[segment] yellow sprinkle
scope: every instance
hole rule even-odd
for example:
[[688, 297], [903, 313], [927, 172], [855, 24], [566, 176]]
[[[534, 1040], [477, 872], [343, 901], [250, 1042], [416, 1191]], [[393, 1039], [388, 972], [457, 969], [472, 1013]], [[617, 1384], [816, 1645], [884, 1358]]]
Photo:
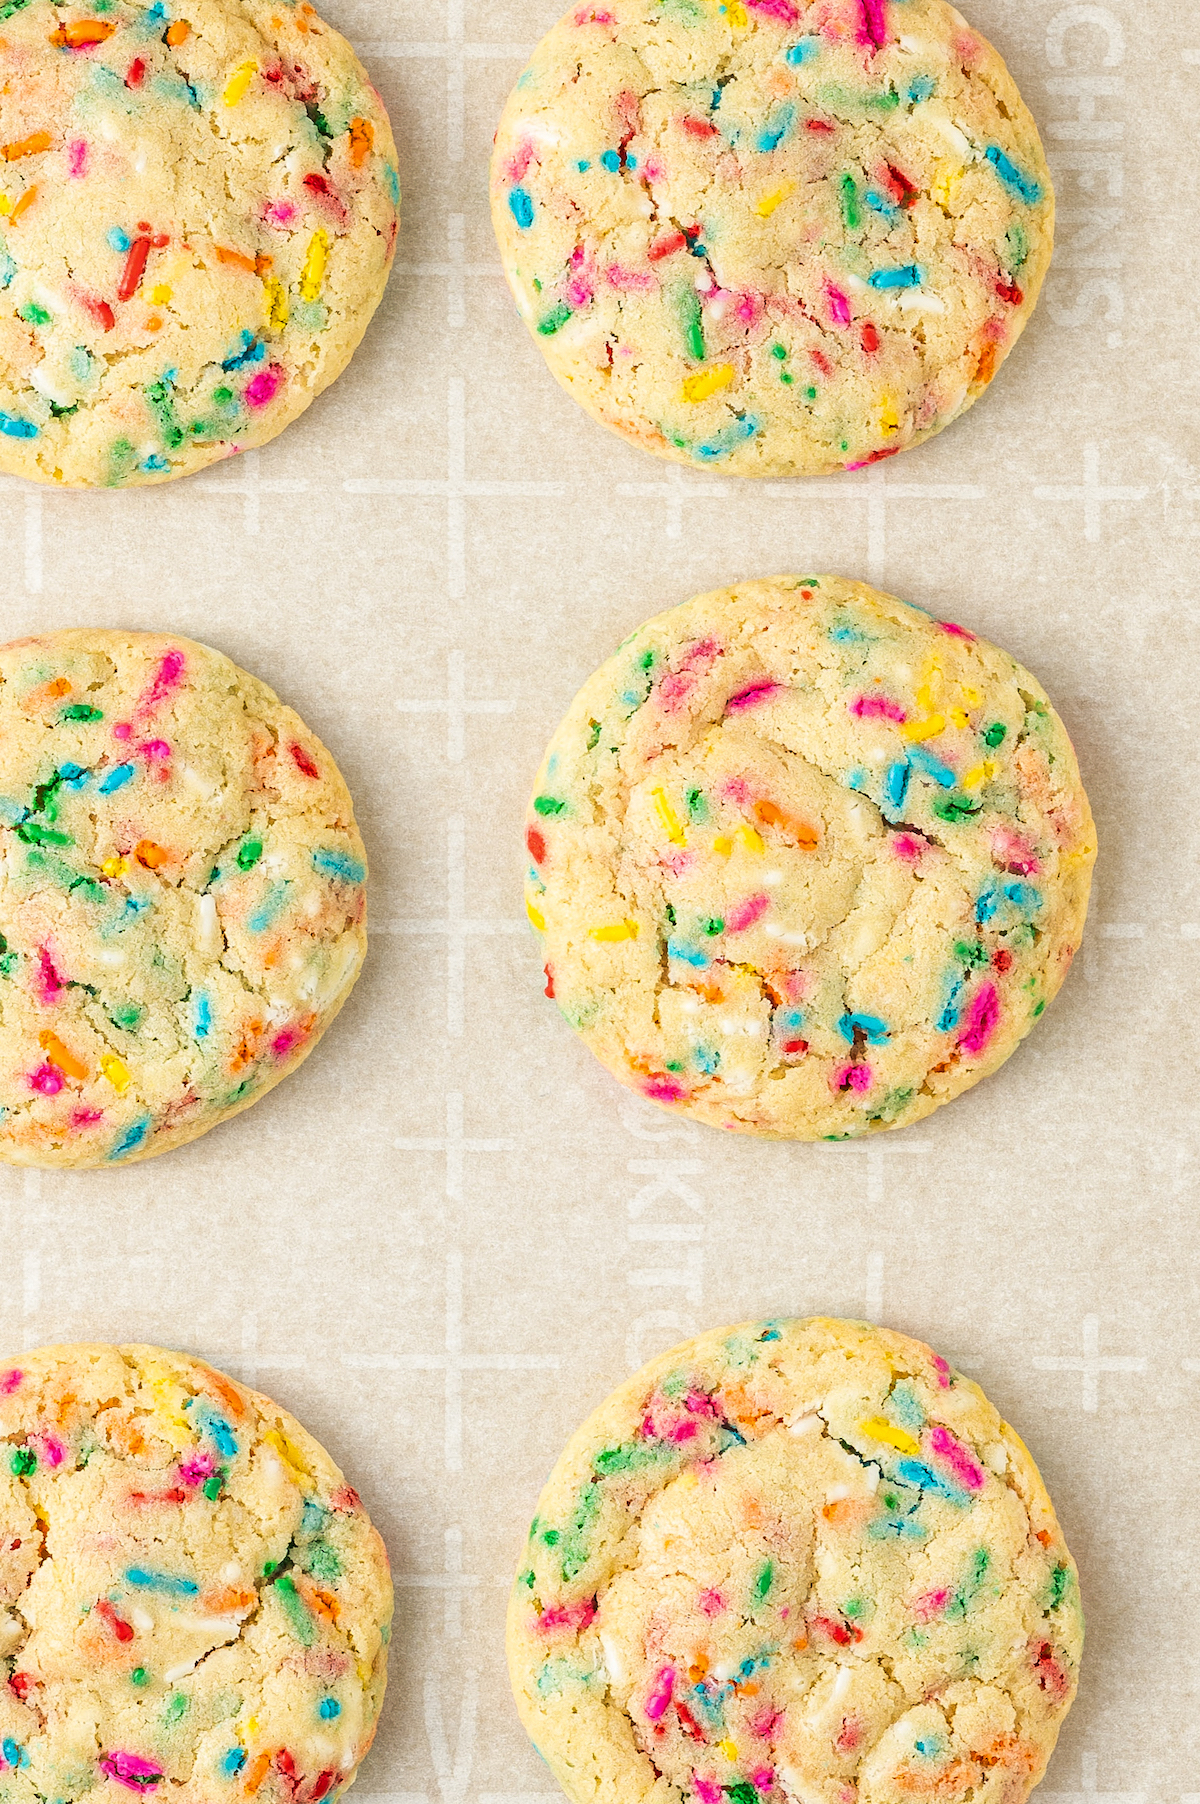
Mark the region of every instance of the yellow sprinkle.
[[738, 1751], [735, 1743], [727, 1738], [718, 1744], [719, 1750], [730, 1763], [736, 1762], [738, 1758]]
[[993, 760], [984, 760], [965, 774], [962, 780], [962, 788], [969, 790], [974, 789], [989, 781], [996, 775], [997, 767]]
[[278, 278], [266, 278], [263, 283], [267, 308], [268, 325], [272, 330], [281, 331], [286, 327], [289, 317], [289, 307], [286, 289]]
[[249, 1736], [253, 1736], [257, 1734], [259, 1727], [259, 1721], [257, 1717], [253, 1716], [246, 1720], [245, 1727], [246, 1731]]
[[887, 396], [882, 396], [880, 402], [879, 425], [881, 430], [889, 432], [898, 430], [900, 423], [900, 417], [893, 400]]
[[686, 838], [679, 821], [662, 787], [657, 787], [651, 792], [658, 815], [672, 843], [682, 846], [686, 844]]
[[536, 930], [540, 932], [545, 932], [545, 918], [532, 902], [526, 900], [526, 907], [527, 916]]
[[752, 206], [752, 210], [755, 214], [763, 218], [769, 217], [786, 198], [794, 191], [796, 184], [790, 180], [783, 183]]
[[748, 851], [758, 854], [765, 852], [765, 842], [755, 829], [746, 825], [737, 828], [737, 837]]
[[726, 859], [731, 855], [733, 847], [732, 839], [725, 835], [719, 835], [713, 840], [712, 850], [715, 855]]
[[7, 216], [11, 210], [11, 203], [7, 195], [0, 193], [0, 217]]
[[236, 69], [227, 82], [223, 92], [223, 104], [227, 107], [234, 107], [245, 94], [258, 68], [256, 61], [249, 60]]
[[290, 1476], [300, 1489], [307, 1488], [309, 1480], [303, 1461], [303, 1457], [293, 1443], [275, 1430], [270, 1430], [262, 1437], [279, 1456]]
[[123, 1094], [131, 1080], [131, 1075], [123, 1060], [117, 1054], [107, 1053], [102, 1055], [100, 1063], [102, 1074], [119, 1094]]
[[300, 288], [302, 299], [307, 302], [315, 301], [319, 297], [324, 277], [329, 251], [329, 238], [325, 231], [319, 228], [314, 234], [310, 242], [302, 271]]
[[614, 942], [637, 938], [639, 933], [639, 923], [628, 919], [618, 924], [590, 929], [589, 935], [592, 939], [603, 942]]
[[935, 179], [931, 187], [932, 198], [942, 208], [949, 205], [953, 192], [961, 179], [963, 172], [961, 167], [951, 169], [947, 166]]
[[126, 857], [119, 855], [112, 855], [103, 861], [101, 868], [103, 876], [114, 878], [124, 875], [129, 867], [129, 862]]
[[905, 1455], [916, 1455], [920, 1450], [920, 1444], [912, 1435], [880, 1416], [876, 1416], [862, 1421], [859, 1426], [862, 1431], [874, 1440], [892, 1446]]
[[917, 742], [936, 736], [945, 730], [946, 721], [939, 713], [923, 719], [911, 721], [903, 724], [900, 729], [902, 736], [911, 742]]
[[682, 385], [681, 397], [684, 401], [695, 404], [701, 402], [729, 385], [733, 380], [735, 372], [732, 364], [719, 364], [698, 372], [686, 378]]
[[173, 292], [170, 286], [166, 284], [159, 284], [150, 290], [149, 299], [153, 304], [161, 306], [167, 304], [171, 300]]
[[749, 18], [745, 8], [741, 3], [741, 0], [726, 0], [724, 11], [729, 22], [736, 29], [745, 29], [749, 23]]
[[969, 727], [969, 717], [965, 710], [959, 707], [950, 707], [949, 716], [953, 725], [964, 730]]
[[980, 691], [972, 685], [961, 683], [959, 686], [968, 707], [977, 707], [981, 705], [983, 697]]

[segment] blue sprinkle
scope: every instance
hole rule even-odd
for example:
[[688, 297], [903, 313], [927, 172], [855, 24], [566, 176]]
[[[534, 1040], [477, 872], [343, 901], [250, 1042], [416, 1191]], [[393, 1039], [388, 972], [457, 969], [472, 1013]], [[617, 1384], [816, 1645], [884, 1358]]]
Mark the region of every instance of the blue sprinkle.
[[721, 104], [723, 90], [719, 87], [712, 90], [711, 106], [711, 110], [718, 110]]
[[161, 0], [154, 0], [154, 4], [149, 8], [145, 16], [145, 22], [149, 24], [158, 25], [166, 22], [166, 12]]
[[760, 152], [767, 153], [774, 151], [790, 133], [795, 119], [795, 106], [789, 102], [780, 107], [773, 121], [760, 132], [756, 147]]
[[870, 1538], [882, 1540], [892, 1536], [902, 1539], [923, 1540], [927, 1538], [927, 1531], [907, 1517], [895, 1518], [877, 1518], [868, 1523], [867, 1532]]
[[385, 180], [393, 205], [398, 207], [400, 198], [400, 190], [398, 174], [394, 166], [389, 162], [385, 162], [383, 170]]
[[0, 410], [0, 433], [13, 438], [28, 439], [37, 436], [39, 429], [34, 423], [8, 414]]
[[892, 764], [887, 770], [884, 781], [884, 793], [886, 802], [894, 809], [898, 809], [903, 804], [907, 790], [910, 774], [909, 764], [905, 761]]
[[898, 1477], [903, 1481], [934, 1492], [956, 1503], [965, 1504], [969, 1502], [967, 1495], [958, 1487], [945, 1480], [924, 1462], [906, 1457], [899, 1462], [896, 1469]]
[[830, 629], [827, 636], [833, 641], [839, 643], [855, 642], [863, 640], [865, 636], [852, 626], [846, 625], [839, 625]]
[[987, 147], [986, 156], [1004, 185], [1029, 204], [1033, 204], [1042, 198], [1042, 189], [1037, 181], [1024, 175], [997, 145]]
[[312, 1498], [308, 1497], [304, 1502], [301, 1521], [301, 1529], [303, 1533], [310, 1535], [317, 1533], [322, 1529], [328, 1517], [328, 1512]]
[[59, 775], [66, 786], [77, 791], [81, 789], [86, 785], [91, 773], [71, 761], [62, 765], [59, 769]]
[[871, 1044], [879, 1044], [887, 1040], [889, 1035], [885, 1022], [880, 1018], [865, 1014], [853, 1014], [845, 1013], [837, 1023], [838, 1030], [848, 1043], [853, 1043], [856, 1029], [862, 1030]]
[[198, 1594], [199, 1586], [189, 1579], [176, 1578], [137, 1567], [131, 1567], [126, 1572], [125, 1577], [128, 1583], [139, 1589], [147, 1589], [174, 1596], [192, 1596]]
[[129, 1125], [118, 1138], [107, 1156], [111, 1162], [122, 1158], [138, 1148], [144, 1140], [151, 1125], [151, 1116], [145, 1115]]
[[533, 200], [529, 193], [521, 187], [516, 187], [509, 193], [508, 202], [510, 211], [518, 227], [524, 230], [532, 226], [534, 215]]
[[626, 159], [626, 167], [631, 170], [636, 169], [637, 165], [637, 157], [629, 154]]
[[169, 460], [157, 453], [150, 453], [139, 467], [143, 473], [155, 473], [169, 470], [171, 466]]
[[957, 1007], [950, 1003], [944, 1008], [935, 1025], [935, 1030], [943, 1033], [950, 1032], [958, 1024], [960, 1012]]
[[223, 372], [231, 372], [262, 360], [266, 353], [265, 344], [248, 330], [242, 329], [240, 346], [221, 364]]
[[286, 879], [271, 884], [256, 911], [246, 919], [246, 927], [250, 932], [262, 932], [271, 926], [281, 912], [285, 904], [289, 883]]
[[697, 1048], [694, 1057], [694, 1061], [699, 1071], [705, 1075], [714, 1075], [719, 1067], [720, 1059], [720, 1053], [716, 1049], [704, 1048]]
[[927, 1418], [911, 1381], [905, 1380], [895, 1385], [888, 1400], [892, 1412], [902, 1425], [916, 1435], [924, 1426]]
[[710, 462], [727, 455], [740, 443], [753, 437], [761, 430], [760, 423], [754, 415], [747, 415], [735, 421], [718, 437], [692, 448], [692, 457], [703, 462]]
[[1026, 913], [1036, 913], [1042, 906], [1042, 899], [1036, 887], [1024, 883], [1016, 882], [1004, 886], [1004, 894], [1017, 908]]
[[332, 1697], [327, 1696], [321, 1700], [319, 1707], [319, 1714], [323, 1719], [331, 1720], [340, 1715], [341, 1709], [340, 1703]]
[[844, 786], [852, 790], [865, 793], [869, 782], [869, 774], [863, 767], [854, 767], [844, 776]]
[[918, 76], [911, 82], [908, 92], [908, 98], [911, 103], [918, 104], [927, 100], [935, 93], [937, 86], [937, 79], [927, 76]]
[[791, 1009], [782, 1012], [781, 1018], [781, 1025], [788, 1031], [798, 1030], [803, 1026], [804, 1018], [803, 1011], [796, 1009]]
[[669, 939], [667, 943], [668, 956], [672, 959], [689, 964], [698, 969], [706, 968], [711, 962], [710, 957], [700, 949], [691, 947], [676, 939]]
[[785, 54], [785, 60], [789, 65], [797, 66], [814, 59], [820, 50], [820, 39], [815, 36], [807, 36], [788, 48]]
[[208, 1429], [222, 1457], [229, 1459], [237, 1455], [238, 1444], [227, 1422], [216, 1416], [212, 1416], [208, 1423]]
[[118, 254], [124, 254], [129, 250], [131, 241], [128, 235], [121, 229], [117, 227], [113, 227], [107, 232], [106, 237], [109, 247]]
[[344, 853], [331, 850], [317, 849], [312, 854], [312, 865], [318, 872], [336, 880], [359, 884], [365, 880], [366, 870], [362, 862]]
[[908, 754], [910, 761], [943, 788], [953, 788], [957, 780], [956, 773], [919, 745], [913, 747]]
[[133, 763], [123, 763], [110, 770], [101, 780], [98, 787], [101, 794], [108, 795], [120, 789], [134, 778], [136, 772]]
[[221, 1763], [222, 1769], [226, 1774], [232, 1776], [238, 1773], [246, 1762], [246, 1751], [240, 1747], [234, 1747], [225, 1754]]
[[932, 1758], [941, 1752], [941, 1742], [936, 1736], [925, 1739], [916, 1740], [913, 1745], [916, 1752], [927, 1758]]
[[88, 380], [91, 375], [93, 361], [91, 355], [85, 346], [79, 345], [72, 348], [69, 359], [70, 372], [77, 380], [82, 382]]
[[0, 244], [0, 290], [7, 288], [17, 273], [18, 266], [4, 247]]
[[889, 269], [882, 269], [872, 272], [868, 279], [870, 286], [878, 290], [890, 290], [920, 287], [923, 279], [923, 269], [916, 264]]
[[211, 1031], [212, 1023], [212, 1014], [211, 1005], [208, 995], [202, 991], [196, 1002], [194, 1021], [194, 1038], [203, 1039], [208, 1037]]
[[609, 172], [616, 172], [620, 166], [620, 157], [618, 151], [610, 149], [603, 152], [600, 158], [602, 164]]
[[586, 159], [582, 159], [576, 162], [576, 167], [579, 172], [586, 172], [590, 167], [590, 160]]
[[6, 1765], [12, 1768], [17, 1768], [30, 1765], [30, 1758], [27, 1751], [18, 1744], [14, 1739], [6, 1737], [0, 1745], [0, 1752]]
[[894, 222], [900, 218], [900, 209], [874, 190], [867, 190], [864, 195], [865, 202], [873, 210], [878, 213], [890, 222]]
[[975, 913], [977, 922], [981, 924], [986, 923], [994, 917], [1000, 904], [1000, 895], [995, 889], [989, 889], [981, 894], [977, 902]]

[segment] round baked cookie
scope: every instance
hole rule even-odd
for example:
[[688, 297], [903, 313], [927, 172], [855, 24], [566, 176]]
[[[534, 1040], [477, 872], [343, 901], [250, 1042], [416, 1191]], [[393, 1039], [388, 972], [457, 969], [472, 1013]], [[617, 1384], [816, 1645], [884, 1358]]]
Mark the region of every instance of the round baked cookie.
[[79, 629], [16, 642], [0, 649], [0, 1155], [18, 1164], [88, 1166], [147, 1157], [194, 1138], [257, 1099], [304, 1059], [349, 994], [365, 954], [365, 857], [346, 787], [327, 750], [269, 688], [216, 651], [183, 638]]
[[39, 1349], [0, 1370], [4, 1551], [0, 1563], [0, 1651], [7, 1683], [0, 1687], [0, 1799], [6, 1804], [72, 1803], [86, 1794], [115, 1803], [129, 1792], [197, 1804], [254, 1798], [265, 1804], [333, 1799], [350, 1784], [373, 1738], [385, 1688], [393, 1594], [384, 1544], [330, 1456], [284, 1409], [186, 1355], [149, 1346], [72, 1345]]
[[1093, 823], [1070, 740], [1037, 681], [1008, 655], [963, 629], [845, 578], [784, 576], [701, 596], [644, 624], [584, 686], [554, 736], [534, 789], [526, 831], [528, 915], [544, 940], [546, 992], [614, 1075], [652, 1100], [718, 1127], [774, 1137], [839, 1138], [912, 1123], [988, 1075], [1010, 1055], [1061, 985], [1082, 934], [1096, 846]]
[[657, 455], [752, 476], [790, 476], [856, 468], [932, 436], [980, 397], [1030, 317], [1052, 252], [1053, 193], [1037, 130], [999, 54], [942, 0], [582, 0], [543, 39], [504, 108], [492, 163], [492, 208], [503, 261], [521, 313], [560, 382], [599, 421]]
[[578, 1804], [909, 1804], [919, 1799], [1021, 1804], [1042, 1775], [1075, 1692], [1083, 1634], [1076, 1570], [1031, 1455], [977, 1387], [915, 1340], [862, 1323], [819, 1319], [760, 1322], [712, 1332], [655, 1360], [615, 1392], [573, 1436], [542, 1493], [507, 1619], [510, 1670], [520, 1717], [568, 1797]]
[[65, 7], [47, 0], [0, 0], [0, 455], [0, 470], [65, 486], [90, 487], [166, 481], [273, 438], [344, 369], [383, 293], [396, 239], [399, 197], [395, 149], [386, 112], [350, 46], [303, 0], [83, 0]]

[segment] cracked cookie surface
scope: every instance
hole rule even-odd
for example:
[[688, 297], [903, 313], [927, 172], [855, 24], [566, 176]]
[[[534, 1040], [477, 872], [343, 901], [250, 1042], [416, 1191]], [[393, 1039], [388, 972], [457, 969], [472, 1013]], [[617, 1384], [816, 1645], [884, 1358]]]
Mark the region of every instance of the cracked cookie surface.
[[97, 487], [167, 481], [273, 438], [344, 369], [382, 295], [394, 249], [399, 202], [396, 154], [386, 111], [349, 44], [303, 0], [98, 0], [94, 8], [64, 8], [45, 0], [0, 1], [0, 470], [66, 486]]
[[1038, 682], [1008, 655], [961, 628], [848, 579], [778, 577], [702, 596], [643, 625], [583, 688], [554, 736], [536, 783], [526, 829], [528, 915], [543, 939], [547, 993], [613, 1074], [652, 1100], [724, 1129], [775, 1136], [839, 1138], [912, 1123], [999, 1067], [1059, 990], [1083, 931], [1096, 836], [1071, 742]]
[[1083, 1633], [1076, 1571], [1033, 1459], [976, 1386], [915, 1340], [861, 1323], [816, 1319], [763, 1322], [712, 1332], [651, 1362], [601, 1406], [570, 1441], [542, 1493], [509, 1610], [508, 1661], [521, 1720], [569, 1797], [579, 1804], [691, 1804], [909, 1804], [920, 1799], [1020, 1804], [1041, 1776], [1076, 1688]]
[[217, 652], [185, 638], [79, 629], [16, 642], [0, 650], [0, 1158], [24, 1164], [86, 1166], [143, 1158], [190, 1140], [262, 1095], [306, 1056], [351, 990], [365, 954], [365, 857], [347, 789], [327, 750], [270, 689]]
[[0, 1477], [4, 1534], [0, 1573], [0, 1649], [8, 1682], [0, 1686], [0, 1804], [68, 1804], [86, 1794], [117, 1800], [133, 1792], [196, 1804], [239, 1797], [313, 1804], [346, 1789], [372, 1740], [385, 1688], [392, 1595], [386, 1552], [358, 1497], [325, 1451], [285, 1410], [186, 1355], [148, 1346], [77, 1345], [42, 1348], [0, 1368]]
[[596, 418], [656, 455], [753, 476], [812, 474], [858, 467], [925, 439], [960, 415], [984, 391], [1030, 317], [1052, 252], [1053, 193], [1036, 127], [999, 55], [943, 0], [584, 0], [544, 38], [506, 104], [492, 162], [492, 212], [504, 265], [520, 311], [558, 380]]

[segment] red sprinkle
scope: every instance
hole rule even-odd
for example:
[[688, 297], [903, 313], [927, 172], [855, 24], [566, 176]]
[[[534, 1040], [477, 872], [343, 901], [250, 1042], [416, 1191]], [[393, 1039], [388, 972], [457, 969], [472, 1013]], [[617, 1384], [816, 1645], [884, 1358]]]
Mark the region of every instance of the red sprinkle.
[[806, 129], [813, 132], [831, 134], [835, 132], [836, 128], [834, 124], [814, 118], [806, 120]]
[[689, 116], [683, 116], [678, 121], [679, 127], [688, 134], [698, 138], [705, 138], [719, 136], [718, 128], [706, 120]]
[[868, 321], [864, 323], [861, 333], [861, 341], [864, 352], [871, 354], [879, 349], [880, 341], [877, 329], [873, 323]]
[[902, 208], [909, 208], [919, 196], [919, 190], [904, 173], [891, 164], [887, 164], [889, 183], [895, 199]]
[[554, 977], [550, 965], [547, 963], [543, 968], [544, 974], [546, 981], [544, 993], [548, 998], [555, 999]]
[[1023, 305], [1024, 295], [1022, 290], [1017, 284], [1007, 284], [1002, 281], [997, 281], [995, 290], [998, 296], [1011, 305], [1018, 306]]
[[1013, 964], [1013, 958], [1011, 952], [1004, 948], [999, 948], [994, 954], [992, 960], [993, 967], [1000, 973], [1005, 973], [1011, 969]]
[[526, 829], [526, 845], [530, 854], [539, 865], [545, 861], [546, 855], [546, 848], [544, 836], [537, 828], [531, 825]]
[[659, 260], [665, 257], [685, 248], [687, 241], [682, 231], [677, 231], [659, 239], [649, 246], [647, 250], [647, 255], [650, 260]]
[[311, 173], [303, 177], [303, 185], [315, 192], [325, 195], [331, 194], [331, 190], [328, 181], [323, 175]]
[[98, 1600], [95, 1606], [96, 1612], [110, 1625], [120, 1642], [128, 1642], [134, 1638], [134, 1628], [119, 1616], [110, 1602], [103, 1598]]
[[119, 301], [127, 301], [132, 298], [140, 284], [146, 265], [151, 242], [149, 236], [139, 236], [131, 242], [125, 266], [117, 292]]
[[38, 1682], [32, 1675], [21, 1672], [14, 1672], [8, 1681], [12, 1690], [21, 1701], [25, 1701], [28, 1692]]
[[130, 66], [125, 79], [125, 85], [131, 89], [139, 87], [143, 82], [146, 72], [146, 64], [139, 56]]
[[298, 769], [307, 777], [311, 779], [319, 779], [319, 770], [311, 757], [304, 747], [294, 741], [289, 747], [290, 753]]
[[106, 301], [87, 297], [81, 297], [82, 303], [86, 310], [101, 326], [103, 331], [108, 332], [114, 330], [116, 322], [114, 313], [110, 304]]

